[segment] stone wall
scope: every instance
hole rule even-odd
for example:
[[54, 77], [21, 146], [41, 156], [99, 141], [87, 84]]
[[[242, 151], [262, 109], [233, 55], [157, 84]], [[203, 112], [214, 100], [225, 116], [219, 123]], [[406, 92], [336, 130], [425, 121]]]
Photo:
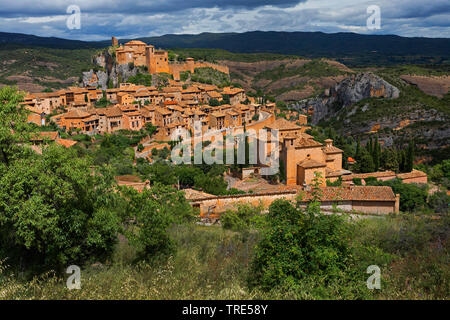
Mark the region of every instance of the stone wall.
[[[234, 209], [239, 204], [248, 204], [256, 206], [261, 205], [267, 210], [271, 203], [278, 199], [283, 199], [291, 201], [295, 200], [297, 196], [297, 190], [289, 190], [287, 191], [272, 192], [226, 196], [213, 196], [200, 199], [190, 200], [191, 205], [199, 209], [201, 218], [219, 218], [221, 214], [230, 209]], [[362, 200], [333, 200], [320, 202], [322, 210], [331, 210], [335, 206], [339, 209], [348, 212], [352, 211], [370, 214], [386, 214], [398, 212], [399, 198], [397, 195], [395, 200], [384, 201]]]
[[198, 62], [186, 61], [188, 62], [180, 63], [173, 63], [169, 64], [169, 73], [173, 74], [174, 80], [180, 80], [180, 73], [183, 72], [190, 71], [192, 74], [195, 70], [195, 68], [208, 67], [219, 71], [224, 73], [229, 74], [229, 70], [228, 66], [210, 63], [211, 62]]

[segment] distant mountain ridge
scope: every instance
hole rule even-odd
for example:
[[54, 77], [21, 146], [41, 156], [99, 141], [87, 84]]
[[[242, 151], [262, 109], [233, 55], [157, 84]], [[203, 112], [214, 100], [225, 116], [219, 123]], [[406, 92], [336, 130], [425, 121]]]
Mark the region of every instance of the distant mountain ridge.
[[0, 32], [0, 46], [5, 45], [37, 46], [49, 48], [66, 49], [76, 49], [99, 48], [104, 47], [108, 45], [106, 41], [97, 41], [95, 42], [85, 41], [64, 39], [55, 37], [43, 37], [32, 35], [17, 33], [12, 33]]
[[[450, 38], [412, 38], [393, 35], [365, 35], [353, 33], [335, 33], [329, 34], [321, 32], [295, 32], [255, 31], [240, 33], [203, 33], [195, 35], [177, 35], [171, 34], [154, 37], [143, 37], [138, 39], [162, 48], [211, 48], [228, 50], [232, 52], [247, 53], [258, 53], [262, 52], [297, 55], [308, 57], [324, 57], [337, 58], [343, 61], [357, 57], [360, 62], [364, 63], [365, 59], [375, 61], [379, 58], [381, 63], [388, 61], [398, 62], [399, 57], [410, 57], [404, 62], [427, 63], [450, 63]], [[109, 45], [110, 41], [86, 41], [72, 40], [50, 37], [41, 37], [30, 35], [0, 32], [0, 45], [7, 44], [15, 44], [67, 49], [84, 48], [100, 48]], [[121, 39], [119, 43], [123, 43], [131, 39]], [[400, 62], [406, 59], [400, 58]]]
[[242, 33], [204, 33], [196, 35], [167, 35], [156, 37], [144, 37], [138, 39], [165, 48], [217, 48], [235, 52], [247, 53], [264, 52], [287, 54], [320, 56], [344, 54], [367, 53], [374, 51], [381, 51], [387, 54], [427, 54], [431, 52], [448, 57], [450, 48], [450, 38], [411, 38], [392, 35], [365, 35], [353, 33], [335, 33], [329, 34], [321, 32], [295, 32], [255, 31]]

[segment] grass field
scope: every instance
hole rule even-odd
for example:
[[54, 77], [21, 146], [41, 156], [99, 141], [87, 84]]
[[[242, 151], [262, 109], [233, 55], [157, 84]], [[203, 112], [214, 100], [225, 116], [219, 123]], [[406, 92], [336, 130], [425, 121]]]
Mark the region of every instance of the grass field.
[[[342, 281], [327, 282], [320, 278], [306, 277], [298, 286], [277, 288], [267, 291], [248, 288], [247, 279], [254, 248], [261, 236], [258, 232], [239, 233], [226, 230], [216, 226], [184, 225], [173, 227], [170, 233], [177, 243], [177, 253], [165, 261], [149, 263], [144, 262], [134, 263], [135, 251], [125, 242], [121, 242], [117, 247], [112, 260], [97, 266], [83, 266], [81, 274], [81, 290], [68, 290], [65, 286], [65, 276], [62, 272], [57, 274], [51, 272], [32, 279], [24, 279], [5, 268], [7, 260], [0, 269], [0, 299], [448, 299], [450, 273], [448, 243], [449, 225], [447, 216], [437, 221], [425, 216], [403, 215], [364, 219], [353, 222], [355, 229], [352, 239], [353, 250], [361, 265], [361, 274], [353, 279], [343, 274]], [[381, 290], [367, 290], [365, 268], [372, 263], [381, 267]], [[357, 248], [368, 244], [371, 249], [362, 251]]]

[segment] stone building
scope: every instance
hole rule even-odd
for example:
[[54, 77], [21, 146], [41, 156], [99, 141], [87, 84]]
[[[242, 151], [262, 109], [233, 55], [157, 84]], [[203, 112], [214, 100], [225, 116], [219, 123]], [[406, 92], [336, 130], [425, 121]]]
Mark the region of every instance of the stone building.
[[329, 139], [325, 140], [325, 145], [312, 139], [309, 135], [303, 133], [297, 136], [291, 135], [285, 136], [282, 145], [280, 157], [284, 165], [286, 176], [286, 185], [310, 185], [319, 172], [320, 174], [320, 185], [326, 185], [326, 179], [335, 180], [341, 175], [345, 173], [342, 169], [342, 157], [343, 151], [332, 144], [333, 140]]
[[[173, 75], [175, 80], [180, 80], [180, 72], [184, 72], [188, 71], [194, 74], [195, 68], [205, 67], [209, 67], [225, 73], [229, 74], [229, 70], [227, 66], [215, 64], [207, 62], [197, 62], [192, 58], [187, 58], [185, 62], [169, 63], [168, 51], [162, 50], [156, 50], [153, 45], [148, 45], [144, 42], [137, 40], [132, 40], [120, 46], [116, 50], [116, 60], [119, 65], [132, 63], [136, 66], [143, 66], [147, 67], [150, 74], [163, 73], [168, 73]], [[113, 48], [118, 45], [117, 39], [116, 40], [113, 36], [112, 41]]]
[[[320, 194], [320, 206], [323, 211], [332, 211], [336, 209], [348, 212], [362, 213], [380, 215], [399, 212], [399, 194], [395, 195], [390, 187], [382, 186], [345, 186], [343, 187], [322, 187]], [[278, 199], [284, 199], [290, 201], [296, 201], [300, 199], [300, 206], [305, 205], [311, 200], [313, 196], [311, 192], [305, 191], [298, 186], [294, 186], [290, 188], [261, 192], [257, 192], [250, 194], [217, 196], [191, 189], [184, 190], [186, 198], [189, 202], [198, 212], [201, 218], [219, 219], [221, 214], [229, 210], [234, 210], [238, 204], [248, 204], [256, 206], [261, 205], [267, 210], [272, 202]]]

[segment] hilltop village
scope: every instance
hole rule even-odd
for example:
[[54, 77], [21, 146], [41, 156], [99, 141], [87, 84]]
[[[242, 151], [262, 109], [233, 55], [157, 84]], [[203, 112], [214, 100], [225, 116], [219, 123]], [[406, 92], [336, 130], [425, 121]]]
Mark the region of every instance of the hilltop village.
[[[231, 206], [241, 202], [268, 205], [278, 198], [295, 199], [300, 191], [305, 193], [304, 202], [308, 201], [312, 185], [317, 182], [322, 188], [322, 208], [329, 211], [334, 205], [342, 210], [378, 214], [399, 212], [399, 195], [394, 194], [391, 188], [386, 186], [354, 186], [353, 178], [364, 179], [368, 177], [384, 180], [399, 178], [404, 182], [427, 183], [427, 175], [417, 170], [399, 175], [392, 172], [376, 172], [362, 176], [343, 169], [343, 151], [332, 144], [334, 140], [328, 139], [321, 143], [308, 134], [308, 115], [295, 112], [297, 118], [292, 121], [277, 116], [280, 112], [275, 103], [262, 101], [246, 94], [242, 88], [230, 86], [221, 87], [214, 85], [180, 80], [180, 72], [187, 71], [194, 72], [195, 68], [208, 67], [228, 73], [222, 66], [186, 59], [185, 63], [169, 63], [167, 51], [159, 50], [140, 41], [131, 41], [120, 47], [113, 37], [113, 45], [116, 49], [117, 63], [122, 64], [132, 63], [137, 66], [146, 66], [150, 74], [167, 73], [173, 76], [166, 86], [147, 86], [121, 82], [118, 87], [102, 90], [94, 86], [72, 87], [54, 92], [34, 93], [25, 95], [23, 105], [30, 111], [28, 121], [39, 126], [46, 126], [50, 122], [69, 134], [103, 135], [124, 131], [140, 131], [151, 126], [155, 133], [139, 142], [142, 148], [135, 148], [135, 159], [143, 158], [151, 162], [153, 149], [170, 148], [171, 136], [175, 130], [184, 129], [192, 133], [195, 122], [200, 122], [202, 133], [220, 132], [225, 134], [226, 129], [238, 130], [265, 129], [269, 132], [278, 130], [280, 146], [280, 162], [285, 172], [285, 181], [271, 181], [260, 175], [261, 164], [243, 167], [234, 183], [235, 188], [249, 177], [258, 178], [251, 193], [223, 196], [208, 194], [200, 190], [186, 189], [185, 194], [192, 206], [198, 209], [202, 217], [216, 218]], [[33, 139], [35, 146], [49, 140], [70, 148], [76, 141], [60, 138], [58, 132], [40, 132], [40, 136]], [[126, 185], [139, 189], [150, 187], [148, 182], [117, 177], [118, 185]], [[332, 182], [342, 178], [343, 187], [327, 187], [326, 181]]]

